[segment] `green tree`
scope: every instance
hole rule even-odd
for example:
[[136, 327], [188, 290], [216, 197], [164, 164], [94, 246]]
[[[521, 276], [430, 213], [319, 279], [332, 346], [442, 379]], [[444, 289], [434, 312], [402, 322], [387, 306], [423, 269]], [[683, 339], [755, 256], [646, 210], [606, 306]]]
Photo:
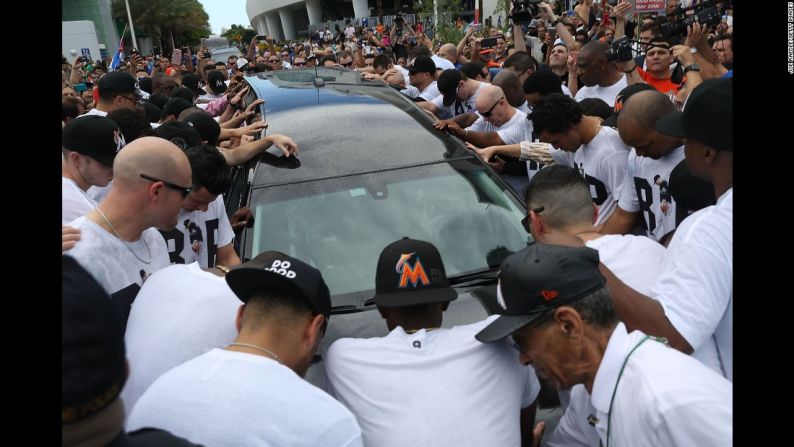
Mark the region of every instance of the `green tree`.
[[[163, 53], [167, 54], [168, 50], [187, 45], [197, 45], [202, 37], [210, 35], [209, 18], [201, 4], [196, 0], [129, 0], [130, 11], [136, 31], [141, 30], [148, 36], [152, 37], [154, 43], [162, 49]], [[124, 0], [112, 0], [112, 17], [123, 24], [128, 21]]]
[[226, 38], [230, 43], [230, 45], [239, 47], [247, 45], [253, 38], [257, 34], [255, 30], [249, 27], [245, 27], [241, 25], [234, 24], [221, 36]]

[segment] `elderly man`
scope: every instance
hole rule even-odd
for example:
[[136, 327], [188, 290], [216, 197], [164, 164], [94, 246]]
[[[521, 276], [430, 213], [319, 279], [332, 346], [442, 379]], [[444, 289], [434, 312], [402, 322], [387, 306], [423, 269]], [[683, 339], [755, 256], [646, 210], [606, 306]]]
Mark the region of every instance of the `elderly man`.
[[559, 389], [566, 389], [582, 384], [581, 392], [590, 393], [594, 412], [586, 418], [595, 428], [602, 446], [723, 446], [732, 444], [732, 387], [729, 381], [692, 358], [637, 330], [629, 333], [614, 311], [604, 277], [599, 273], [599, 253], [587, 247], [565, 247], [553, 245], [534, 244], [507, 258], [501, 265], [497, 290], [498, 312], [501, 316], [475, 336], [482, 342], [495, 342], [510, 336], [519, 352], [521, 363], [533, 365], [540, 376]]
[[183, 200], [191, 191], [191, 169], [187, 156], [177, 146], [163, 139], [154, 137], [144, 137], [135, 140], [118, 153], [113, 164], [114, 185], [99, 205], [84, 216], [71, 221], [68, 225], [81, 230], [81, 238], [69, 252], [82, 266], [88, 270], [114, 299], [119, 299], [126, 308], [125, 320], [130, 306], [142, 284], [148, 276], [169, 264], [168, 250], [165, 242], [156, 229], [171, 230], [176, 226]]
[[531, 444], [535, 409], [534, 401], [539, 391], [539, 385], [533, 369], [520, 367], [507, 342], [490, 345], [478, 343], [473, 336], [492, 319], [442, 329], [442, 313], [458, 295], [449, 285], [439, 251], [428, 242], [404, 238], [388, 245], [382, 251], [377, 264], [375, 303], [390, 332], [387, 336], [367, 339], [343, 338], [334, 342], [325, 356], [328, 391], [354, 412], [361, 423], [365, 444], [379, 447], [422, 445], [472, 445], [527, 446]]
[[319, 271], [299, 260], [278, 252], [268, 252], [261, 265], [246, 265], [227, 273], [225, 279], [231, 289], [243, 303], [237, 313], [235, 324], [239, 334], [225, 349], [215, 348], [172, 369], [156, 380], [144, 393], [135, 405], [127, 422], [127, 430], [153, 426], [166, 429], [191, 441], [207, 445], [350, 446], [362, 446], [361, 431], [353, 414], [341, 404], [303, 379], [321, 342], [331, 310], [330, 293]]

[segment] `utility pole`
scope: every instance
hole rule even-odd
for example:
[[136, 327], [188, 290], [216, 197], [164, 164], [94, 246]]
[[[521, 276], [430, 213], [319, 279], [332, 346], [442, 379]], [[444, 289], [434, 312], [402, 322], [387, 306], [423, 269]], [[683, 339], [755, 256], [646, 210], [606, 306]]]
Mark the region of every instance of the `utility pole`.
[[129, 27], [131, 31], [131, 32], [133, 47], [137, 49], [138, 47], [131, 15], [128, 0], [125, 0], [126, 11], [127, 13], [129, 23]]

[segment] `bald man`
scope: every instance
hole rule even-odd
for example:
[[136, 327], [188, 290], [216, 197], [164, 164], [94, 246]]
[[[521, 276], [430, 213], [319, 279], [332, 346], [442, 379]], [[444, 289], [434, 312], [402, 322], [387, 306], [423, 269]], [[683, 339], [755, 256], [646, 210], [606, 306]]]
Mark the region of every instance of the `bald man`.
[[[458, 55], [457, 48], [453, 43], [448, 43], [441, 46], [436, 53], [436, 56], [440, 58], [449, 61], [452, 65], [453, 69], [458, 61]], [[450, 67], [440, 67], [443, 69], [447, 69]]]
[[601, 231], [606, 234], [626, 234], [635, 226], [640, 216], [647, 236], [667, 246], [677, 225], [687, 216], [687, 209], [678, 209], [667, 187], [670, 174], [677, 164], [684, 159], [684, 139], [660, 134], [654, 127], [655, 121], [676, 109], [666, 94], [653, 90], [636, 92], [625, 100], [618, 117], [618, 133], [625, 144], [633, 147], [627, 161], [627, 177], [619, 197], [618, 206]]
[[501, 88], [504, 92], [508, 103], [522, 112], [526, 114], [530, 112], [520, 78], [514, 71], [508, 70], [501, 70], [493, 79], [492, 84]]
[[103, 287], [112, 298], [120, 303], [125, 313], [125, 321], [138, 290], [148, 276], [170, 264], [167, 245], [156, 229], [171, 230], [175, 228], [183, 200], [191, 189], [191, 169], [188, 159], [182, 150], [164, 138], [144, 137], [134, 141], [118, 152], [113, 163], [113, 187], [97, 207], [83, 216], [71, 221], [68, 225], [81, 230], [81, 238], [69, 252]]
[[606, 55], [610, 45], [600, 41], [593, 41], [584, 45], [579, 51], [577, 57], [577, 73], [584, 86], [578, 90], [575, 99], [580, 101], [586, 98], [599, 98], [606, 102], [610, 107], [614, 107], [617, 94], [628, 85], [626, 75], [617, 69], [615, 63], [607, 60]]
[[[532, 140], [533, 125], [527, 118], [527, 114], [510, 105], [502, 88], [498, 86], [486, 84], [482, 89], [475, 103], [478, 118], [474, 123], [463, 129], [453, 120], [436, 123], [434, 127], [445, 128], [459, 138], [476, 147], [483, 147], [507, 145], [518, 145], [521, 141]], [[518, 158], [504, 156], [485, 160], [496, 170], [501, 173], [503, 178], [516, 192], [520, 193], [529, 181], [526, 164], [519, 162]]]

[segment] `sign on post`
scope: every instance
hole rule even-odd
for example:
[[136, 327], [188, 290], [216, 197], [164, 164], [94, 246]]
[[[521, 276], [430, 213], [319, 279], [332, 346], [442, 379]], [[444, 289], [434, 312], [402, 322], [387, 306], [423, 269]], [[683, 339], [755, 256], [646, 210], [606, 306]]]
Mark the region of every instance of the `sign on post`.
[[81, 48], [81, 50], [82, 56], [87, 57], [85, 58], [89, 61], [93, 61], [93, 60], [90, 53], [90, 49], [88, 48]]
[[630, 0], [634, 7], [634, 10], [639, 13], [656, 12], [664, 11], [666, 6], [666, 0]]

